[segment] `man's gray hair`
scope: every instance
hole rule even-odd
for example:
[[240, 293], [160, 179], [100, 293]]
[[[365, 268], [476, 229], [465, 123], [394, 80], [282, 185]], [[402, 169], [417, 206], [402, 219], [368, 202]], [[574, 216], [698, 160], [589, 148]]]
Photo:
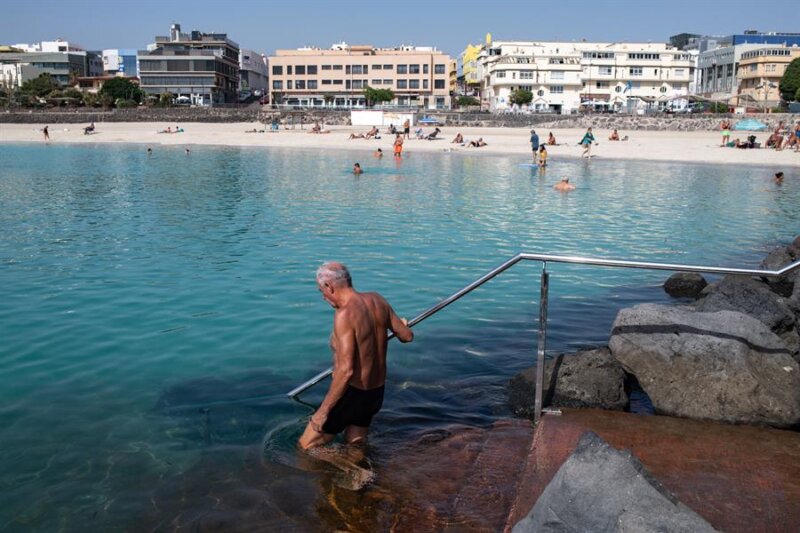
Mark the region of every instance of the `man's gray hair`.
[[335, 286], [352, 286], [352, 282], [350, 274], [346, 266], [343, 264], [336, 262], [327, 262], [318, 268], [316, 275], [316, 279], [323, 284], [326, 283]]

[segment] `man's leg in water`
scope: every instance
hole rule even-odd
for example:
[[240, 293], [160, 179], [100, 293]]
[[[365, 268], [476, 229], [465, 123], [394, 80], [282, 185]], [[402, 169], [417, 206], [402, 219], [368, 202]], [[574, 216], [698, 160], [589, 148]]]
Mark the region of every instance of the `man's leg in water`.
[[344, 437], [347, 444], [354, 445], [361, 445], [366, 444], [366, 439], [368, 432], [369, 427], [363, 427], [351, 425], [346, 428]]
[[299, 445], [302, 449], [307, 450], [311, 448], [322, 446], [332, 441], [335, 437], [335, 435], [321, 433], [313, 429], [310, 422], [305, 429], [305, 430], [298, 442]]

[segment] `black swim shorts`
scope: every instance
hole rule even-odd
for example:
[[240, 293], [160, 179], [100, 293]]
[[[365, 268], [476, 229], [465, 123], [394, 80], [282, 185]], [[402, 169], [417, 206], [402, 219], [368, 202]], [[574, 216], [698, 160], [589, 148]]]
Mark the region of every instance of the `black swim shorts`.
[[323, 432], [327, 434], [337, 434], [341, 432], [348, 426], [369, 427], [373, 416], [378, 413], [382, 406], [384, 395], [384, 386], [369, 390], [361, 390], [349, 385], [344, 394], [331, 410], [325, 423], [322, 428]]

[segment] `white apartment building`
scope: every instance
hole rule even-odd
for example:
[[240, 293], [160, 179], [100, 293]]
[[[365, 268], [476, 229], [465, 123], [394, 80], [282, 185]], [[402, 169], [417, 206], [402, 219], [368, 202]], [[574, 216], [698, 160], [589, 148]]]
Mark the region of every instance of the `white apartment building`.
[[265, 55], [249, 49], [240, 49], [239, 56], [239, 73], [240, 77], [239, 92], [245, 94], [252, 94], [256, 92], [259, 94], [267, 94], [268, 82], [267, 58]]
[[615, 43], [495, 41], [484, 46], [478, 59], [483, 101], [491, 111], [511, 110], [510, 96], [517, 89], [524, 88], [534, 93], [530, 107], [535, 110], [568, 113], [582, 105], [603, 108], [632, 110], [687, 95], [694, 76], [694, 62], [691, 54], [662, 43]]

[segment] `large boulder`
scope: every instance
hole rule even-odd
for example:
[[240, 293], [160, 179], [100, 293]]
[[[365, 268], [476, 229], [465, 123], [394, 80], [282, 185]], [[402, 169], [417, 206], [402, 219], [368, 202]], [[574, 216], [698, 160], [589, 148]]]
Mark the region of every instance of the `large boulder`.
[[528, 515], [514, 526], [512, 533], [558, 533], [583, 531], [600, 532], [714, 532], [714, 528], [692, 510], [681, 503], [647, 472], [642, 464], [629, 452], [615, 450], [593, 432], [587, 432], [581, 438], [574, 452], [563, 464], [545, 489]]
[[643, 304], [620, 311], [614, 323], [609, 345], [612, 354], [628, 372], [634, 374], [652, 402], [656, 413], [692, 418], [783, 427], [793, 427], [800, 424], [800, 369], [781, 339], [759, 320], [736, 311], [698, 312], [689, 307], [681, 307]]
[[[761, 263], [760, 268], [768, 270], [778, 270], [800, 259], [800, 236], [797, 236], [789, 246], [783, 247], [778, 247], [771, 251], [768, 255]], [[772, 290], [783, 296], [788, 296], [792, 294], [793, 288], [800, 278], [800, 269], [793, 272], [777, 278], [764, 278]]]
[[[546, 388], [544, 395], [545, 405], [564, 407], [581, 407], [623, 410], [629, 401], [624, 387], [625, 375], [622, 365], [613, 358], [606, 347], [569, 354], [560, 354], [545, 363], [544, 381]], [[511, 379], [509, 390], [509, 402], [514, 414], [533, 418], [536, 368], [535, 366], [521, 372]]]
[[686, 273], [683, 272], [674, 274], [668, 278], [663, 287], [666, 293], [674, 297], [685, 297], [698, 298], [703, 290], [708, 284], [701, 274], [693, 273]]
[[738, 311], [758, 319], [778, 334], [794, 329], [795, 316], [787, 301], [773, 292], [767, 284], [749, 277], [728, 275], [706, 296], [697, 305], [697, 310], [703, 312], [714, 312], [722, 310]]

